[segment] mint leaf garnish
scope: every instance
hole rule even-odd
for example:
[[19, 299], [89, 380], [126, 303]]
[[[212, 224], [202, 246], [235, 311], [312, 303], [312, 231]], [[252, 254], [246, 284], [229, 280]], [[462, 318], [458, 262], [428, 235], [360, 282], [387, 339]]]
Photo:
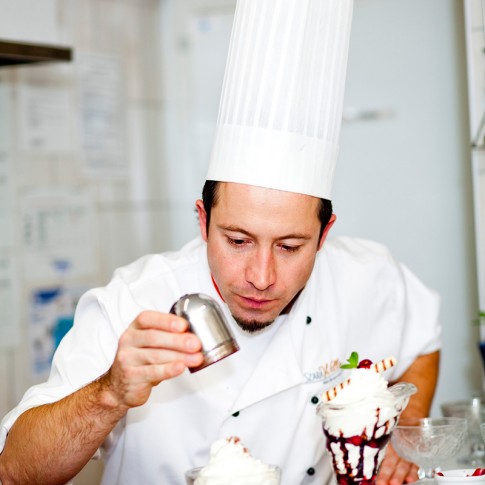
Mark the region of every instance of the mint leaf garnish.
[[340, 368], [345, 369], [350, 369], [357, 368], [359, 363], [358, 353], [356, 352], [352, 352], [346, 363], [341, 365]]

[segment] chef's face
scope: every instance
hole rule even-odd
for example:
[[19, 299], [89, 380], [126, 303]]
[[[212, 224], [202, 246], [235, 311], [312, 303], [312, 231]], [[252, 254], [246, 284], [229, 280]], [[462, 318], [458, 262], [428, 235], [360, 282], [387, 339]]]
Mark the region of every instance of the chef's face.
[[239, 325], [245, 330], [254, 331], [269, 325], [278, 315], [287, 310], [306, 283], [311, 273], [317, 252], [321, 247], [336, 216], [332, 216], [321, 237], [319, 237], [321, 224], [318, 217], [319, 199], [311, 196], [234, 183], [219, 183], [217, 200], [211, 211], [209, 230], [206, 230], [206, 213], [201, 199], [196, 204], [202, 237], [207, 242], [208, 260], [212, 275], [222, 296]]

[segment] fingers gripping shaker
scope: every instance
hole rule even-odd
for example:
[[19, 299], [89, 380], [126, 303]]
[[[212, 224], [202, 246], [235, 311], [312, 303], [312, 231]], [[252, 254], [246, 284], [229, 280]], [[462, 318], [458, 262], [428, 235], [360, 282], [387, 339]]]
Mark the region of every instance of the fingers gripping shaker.
[[196, 372], [238, 351], [239, 347], [231, 331], [223, 313], [216, 301], [204, 294], [189, 294], [181, 297], [171, 308], [170, 313], [185, 318], [189, 323], [189, 330], [193, 333], [198, 336], [202, 344], [202, 353], [204, 357], [203, 363], [200, 366], [188, 368], [191, 373]]

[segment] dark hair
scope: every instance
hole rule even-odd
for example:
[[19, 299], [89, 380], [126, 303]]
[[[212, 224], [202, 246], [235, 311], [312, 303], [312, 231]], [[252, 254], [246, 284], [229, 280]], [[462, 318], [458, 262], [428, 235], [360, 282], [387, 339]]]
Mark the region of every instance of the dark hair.
[[[202, 192], [202, 198], [206, 215], [206, 231], [209, 231], [211, 208], [216, 205], [218, 198], [218, 181], [210, 180], [206, 180]], [[330, 200], [322, 198], [320, 198], [320, 203], [318, 213], [318, 217], [321, 223], [319, 238], [319, 240], [333, 213], [332, 204]]]

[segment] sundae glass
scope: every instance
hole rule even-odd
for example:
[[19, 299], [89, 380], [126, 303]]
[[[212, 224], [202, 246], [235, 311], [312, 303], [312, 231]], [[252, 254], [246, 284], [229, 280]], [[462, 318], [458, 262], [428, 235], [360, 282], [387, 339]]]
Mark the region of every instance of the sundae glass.
[[399, 383], [389, 388], [387, 382], [380, 373], [396, 363], [392, 357], [375, 364], [370, 363], [368, 367], [362, 367], [353, 371], [349, 379], [323, 395], [317, 411], [323, 422], [323, 430], [327, 440], [327, 449], [331, 456], [334, 470], [339, 485], [369, 485], [374, 484], [392, 432], [398, 421], [400, 415], [408, 403], [410, 396], [416, 392], [416, 386], [408, 383]]

